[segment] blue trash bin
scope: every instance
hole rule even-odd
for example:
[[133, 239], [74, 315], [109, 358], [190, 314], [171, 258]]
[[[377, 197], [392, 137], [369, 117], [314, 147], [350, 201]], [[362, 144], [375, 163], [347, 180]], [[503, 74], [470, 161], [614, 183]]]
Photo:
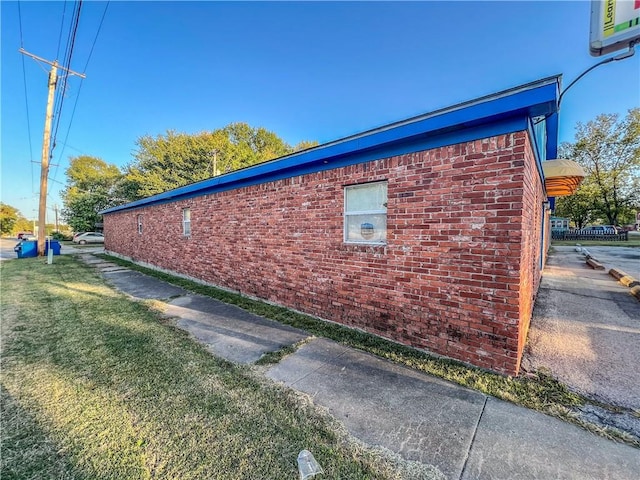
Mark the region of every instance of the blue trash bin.
[[61, 244], [56, 240], [47, 240], [45, 243], [45, 255], [49, 254], [48, 253], [48, 249], [52, 247], [53, 253], [53, 255], [60, 255], [61, 251]]
[[14, 248], [14, 250], [17, 254], [17, 258], [22, 258], [37, 257], [37, 241], [29, 240], [21, 240]]

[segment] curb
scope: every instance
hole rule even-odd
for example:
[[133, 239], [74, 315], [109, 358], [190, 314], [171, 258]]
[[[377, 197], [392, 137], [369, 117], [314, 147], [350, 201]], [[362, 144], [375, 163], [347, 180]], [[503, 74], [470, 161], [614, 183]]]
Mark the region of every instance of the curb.
[[632, 288], [640, 285], [640, 281], [636, 280], [635, 278], [621, 270], [617, 269], [610, 269], [609, 274], [615, 278], [621, 283], [626, 286]]
[[630, 293], [640, 300], [640, 281], [629, 275], [623, 271], [618, 269], [610, 269], [608, 273], [615, 278], [622, 284], [625, 286], [630, 287]]
[[605, 268], [604, 266], [595, 259], [589, 256], [586, 261], [587, 265], [596, 270], [604, 270]]

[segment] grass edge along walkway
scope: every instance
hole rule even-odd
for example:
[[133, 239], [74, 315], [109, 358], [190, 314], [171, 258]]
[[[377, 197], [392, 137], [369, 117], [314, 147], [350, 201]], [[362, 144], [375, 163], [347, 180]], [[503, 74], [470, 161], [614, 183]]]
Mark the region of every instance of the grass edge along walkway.
[[[192, 292], [234, 305], [254, 314], [303, 330], [317, 337], [323, 337], [414, 369], [478, 391], [494, 397], [562, 419], [608, 439], [625, 443], [640, 448], [640, 438], [618, 429], [589, 422], [581, 416], [579, 408], [591, 404], [615, 412], [620, 409], [593, 400], [572, 391], [565, 385], [544, 372], [536, 372], [535, 376], [509, 377], [465, 364], [456, 360], [440, 357], [355, 329], [253, 298], [150, 268], [107, 254], [95, 254], [95, 256], [154, 277]], [[273, 362], [277, 362], [282, 358], [295, 350], [286, 346], [284, 351], [272, 354]], [[264, 359], [261, 363], [268, 363], [270, 359]]]
[[51, 265], [38, 258], [2, 262], [2, 338], [0, 402], [2, 406], [2, 426], [0, 474], [3, 480], [54, 478], [63, 479], [256, 479], [297, 478], [296, 456], [303, 447], [311, 450], [325, 470], [324, 478], [397, 480], [402, 478], [441, 479], [439, 472], [428, 465], [406, 462], [381, 449], [371, 449], [351, 439], [341, 424], [307, 397], [262, 377], [251, 366], [237, 365], [210, 354], [205, 347], [171, 324], [148, 302], [138, 302], [106, 285], [102, 276], [77, 258], [65, 255]]

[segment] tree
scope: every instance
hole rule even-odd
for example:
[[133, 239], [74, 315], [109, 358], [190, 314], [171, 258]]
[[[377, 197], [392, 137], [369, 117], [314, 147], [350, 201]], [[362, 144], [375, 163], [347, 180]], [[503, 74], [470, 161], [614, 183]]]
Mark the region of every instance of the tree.
[[70, 165], [66, 171], [67, 185], [62, 193], [63, 203], [62, 215], [74, 231], [85, 231], [94, 229], [96, 223], [101, 222], [101, 217], [98, 213], [99, 211], [124, 202], [125, 200], [117, 197], [118, 192], [116, 187], [122, 179], [122, 174], [117, 166], [107, 163], [100, 158], [88, 156], [79, 156], [70, 159]]
[[80, 193], [64, 200], [65, 205], [62, 211], [63, 216], [66, 218], [69, 225], [75, 232], [93, 231], [95, 228], [95, 224], [101, 222], [101, 217], [97, 212], [115, 205], [110, 199], [107, 190], [98, 192], [86, 193]]
[[[600, 217], [606, 220], [607, 224], [617, 225], [622, 217], [628, 216], [631, 209], [640, 202], [640, 108], [630, 109], [625, 118], [620, 122], [618, 114], [602, 114], [586, 124], [579, 123], [576, 128], [576, 142], [566, 146], [570, 157], [582, 165], [588, 175], [579, 191], [583, 196], [581, 201], [585, 206], [590, 198], [592, 206], [592, 217]], [[568, 205], [571, 201], [562, 201], [559, 206]]]
[[316, 141], [301, 140], [298, 144], [297, 144], [293, 147], [293, 151], [296, 152], [312, 148], [320, 144]]
[[595, 210], [593, 200], [593, 195], [592, 188], [588, 187], [583, 183], [573, 195], [563, 197], [559, 197], [556, 201], [555, 212], [555, 216], [570, 218], [576, 225], [576, 227], [580, 229], [595, 220]]
[[34, 228], [33, 227], [33, 221], [29, 220], [21, 215], [19, 215], [17, 220], [14, 225], [13, 233], [24, 232], [33, 232]]
[[12, 233], [15, 225], [18, 220], [21, 216], [19, 211], [16, 208], [4, 203], [0, 203], [0, 234], [4, 235], [8, 235]]
[[315, 145], [315, 142], [302, 142], [294, 148], [290, 146], [274, 133], [262, 128], [254, 128], [245, 123], [231, 123], [224, 128], [192, 135], [170, 131], [165, 134], [154, 137], [146, 135], [137, 140], [137, 149], [134, 160], [126, 169], [125, 176], [117, 187], [118, 193], [129, 200], [135, 200], [206, 179], [263, 162]]

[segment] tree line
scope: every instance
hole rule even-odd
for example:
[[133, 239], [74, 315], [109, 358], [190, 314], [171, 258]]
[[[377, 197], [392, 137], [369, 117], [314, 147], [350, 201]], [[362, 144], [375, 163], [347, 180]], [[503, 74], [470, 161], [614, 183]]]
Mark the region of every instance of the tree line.
[[288, 144], [274, 133], [263, 128], [254, 128], [245, 123], [232, 123], [223, 128], [194, 134], [179, 133], [172, 130], [156, 136], [144, 135], [137, 140], [132, 162], [121, 169], [96, 157], [83, 155], [71, 158], [66, 172], [67, 182], [62, 194], [63, 204], [62, 214], [74, 231], [91, 231], [100, 220], [99, 211], [243, 168], [315, 146], [318, 142], [304, 141], [294, 146]]

